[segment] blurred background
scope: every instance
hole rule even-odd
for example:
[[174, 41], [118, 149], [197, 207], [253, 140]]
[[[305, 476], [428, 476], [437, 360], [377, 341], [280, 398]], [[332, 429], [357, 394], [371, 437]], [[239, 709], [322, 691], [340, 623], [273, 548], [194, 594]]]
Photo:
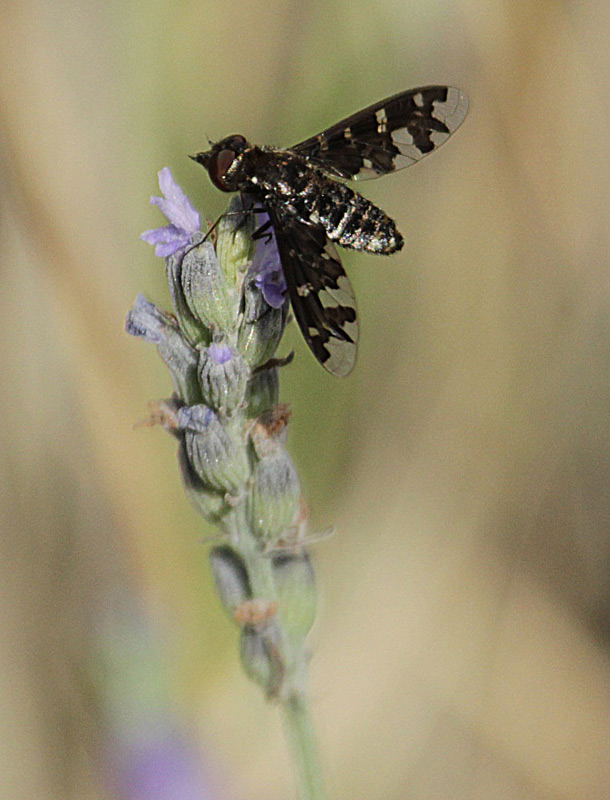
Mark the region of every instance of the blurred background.
[[330, 798], [402, 800], [601, 800], [610, 797], [610, 158], [610, 7], [605, 1], [443, 0], [322, 2], [21, 0], [0, 5], [1, 446], [0, 571], [0, 797], [84, 800], [283, 800], [295, 794], [279, 713], [239, 671], [236, 634], [214, 597], [204, 540], [215, 533], [192, 510], [182, 492], [171, 437], [133, 424], [147, 415], [147, 402], [170, 394], [169, 378], [154, 349], [124, 334], [123, 319], [137, 292], [169, 308], [162, 263], [137, 236], [164, 221], [148, 197], [158, 192], [156, 172], [166, 165], [210, 219], [227, 203], [187, 155], [234, 131], [262, 144], [291, 145], [384, 96], [420, 85], [446, 82], [468, 92], [472, 107], [463, 128], [438, 153], [406, 172], [364, 185], [364, 193], [394, 217], [408, 244], [392, 259], [342, 252], [359, 299], [362, 338], [358, 368], [343, 382], [320, 369], [294, 330], [281, 349], [297, 348], [297, 359], [283, 374], [282, 400], [292, 404], [291, 451], [300, 471], [315, 530], [336, 524], [337, 534], [314, 549], [322, 603], [312, 641], [312, 696]]

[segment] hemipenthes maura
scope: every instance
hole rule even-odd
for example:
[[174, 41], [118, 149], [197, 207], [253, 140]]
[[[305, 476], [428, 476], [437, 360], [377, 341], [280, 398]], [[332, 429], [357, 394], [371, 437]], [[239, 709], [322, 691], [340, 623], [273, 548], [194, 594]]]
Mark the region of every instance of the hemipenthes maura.
[[284, 150], [252, 145], [241, 135], [232, 135], [214, 144], [210, 150], [191, 157], [206, 168], [214, 185], [225, 192], [239, 192], [252, 197], [269, 216], [274, 229], [293, 312], [308, 346], [325, 369], [337, 376], [349, 375], [355, 363], [358, 334], [355, 296], [334, 244], [371, 253], [390, 254], [403, 248], [403, 239], [392, 219], [376, 206], [341, 181], [377, 178], [413, 164], [443, 144], [463, 121], [468, 109], [467, 95], [459, 89], [443, 86], [429, 86], [403, 92], [370, 106], [295, 146]]

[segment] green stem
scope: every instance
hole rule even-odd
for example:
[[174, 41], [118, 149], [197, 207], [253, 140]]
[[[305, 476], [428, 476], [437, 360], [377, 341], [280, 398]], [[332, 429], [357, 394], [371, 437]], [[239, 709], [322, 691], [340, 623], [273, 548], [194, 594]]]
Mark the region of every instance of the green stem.
[[294, 693], [284, 702], [284, 711], [286, 724], [299, 784], [299, 800], [324, 800], [325, 796], [321, 771], [310, 713], [306, 696], [302, 693]]

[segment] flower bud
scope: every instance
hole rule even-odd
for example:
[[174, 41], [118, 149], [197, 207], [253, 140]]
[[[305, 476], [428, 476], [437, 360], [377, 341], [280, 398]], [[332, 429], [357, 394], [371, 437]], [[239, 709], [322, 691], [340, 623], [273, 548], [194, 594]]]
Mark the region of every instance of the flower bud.
[[218, 330], [228, 332], [234, 330], [238, 316], [239, 299], [236, 291], [229, 288], [212, 243], [207, 240], [185, 252], [182, 260], [181, 271], [181, 283], [187, 305], [194, 316], [213, 333]]
[[126, 322], [126, 330], [129, 334], [142, 337], [147, 341], [156, 344], [159, 353], [170, 371], [174, 390], [178, 396], [188, 404], [194, 404], [202, 401], [197, 374], [197, 352], [187, 341], [177, 327], [173, 318], [168, 314], [162, 311], [141, 294], [136, 297], [132, 310], [128, 314]]
[[239, 494], [243, 489], [250, 472], [249, 462], [243, 438], [235, 424], [230, 425], [228, 420], [224, 426], [213, 411], [204, 404], [181, 408], [178, 413], [179, 426], [184, 432], [185, 449], [190, 463], [195, 472], [208, 487], [232, 494]]
[[245, 565], [239, 555], [230, 546], [224, 545], [213, 548], [209, 555], [210, 563], [217, 591], [222, 605], [232, 618], [236, 610], [251, 597], [250, 585]]
[[194, 508], [208, 521], [216, 524], [220, 522], [229, 509], [223, 492], [211, 488], [203, 482], [194, 470], [187, 454], [185, 438], [183, 439], [178, 450], [178, 460], [185, 491]]
[[278, 697], [284, 679], [285, 671], [281, 649], [281, 638], [277, 625], [273, 624], [263, 630], [252, 627], [244, 627], [241, 632], [240, 647], [241, 661], [247, 675], [264, 689], [268, 697]]
[[239, 352], [224, 344], [213, 343], [207, 348], [203, 348], [200, 353], [199, 366], [199, 379], [205, 402], [215, 410], [232, 411], [244, 402], [246, 390], [250, 369]]
[[253, 367], [263, 364], [273, 356], [283, 334], [287, 319], [287, 303], [278, 308], [274, 308], [267, 304], [260, 289], [257, 285], [255, 276], [248, 273], [243, 285], [244, 309], [238, 335], [239, 349], [248, 363]]
[[262, 369], [253, 374], [248, 383], [246, 392], [247, 410], [247, 416], [252, 419], [257, 417], [261, 414], [277, 404], [279, 397], [279, 371], [277, 367], [266, 369]]
[[244, 210], [242, 196], [236, 196], [231, 199], [227, 213], [223, 215], [217, 227], [217, 239], [216, 248], [222, 269], [226, 278], [228, 286], [237, 287], [252, 257], [254, 246], [251, 238], [255, 223], [254, 215]]
[[283, 553], [276, 555], [273, 559], [273, 569], [278, 593], [279, 607], [282, 623], [282, 628], [293, 644], [299, 646], [303, 643], [313, 624], [316, 612], [316, 591], [314, 570], [309, 556], [304, 550], [299, 553]]
[[294, 521], [298, 512], [300, 491], [299, 481], [295, 467], [288, 453], [278, 444], [274, 452], [265, 455], [254, 465], [252, 486], [248, 500], [248, 512], [253, 534], [264, 542], [268, 547], [274, 544]]
[[[182, 279], [182, 264], [184, 256], [184, 250], [180, 250], [174, 254], [168, 256], [165, 261], [166, 271], [174, 312], [183, 331], [193, 343], [208, 343], [211, 339], [211, 333], [192, 312], [187, 302], [183, 288]], [[193, 240], [195, 244], [200, 244], [203, 239], [203, 233], [194, 234]]]

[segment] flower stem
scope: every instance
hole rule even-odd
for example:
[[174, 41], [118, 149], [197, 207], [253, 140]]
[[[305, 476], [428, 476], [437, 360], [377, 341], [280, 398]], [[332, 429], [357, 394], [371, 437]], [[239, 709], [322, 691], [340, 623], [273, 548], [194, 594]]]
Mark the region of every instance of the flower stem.
[[164, 198], [155, 198], [171, 225], [143, 233], [143, 239], [157, 246], [156, 254], [166, 257], [166, 270], [175, 311], [169, 315], [139, 295], [127, 319], [127, 331], [156, 345], [171, 374], [174, 392], [171, 399], [157, 404], [151, 421], [160, 423], [179, 441], [178, 458], [187, 495], [204, 518], [222, 528], [225, 540], [211, 549], [210, 563], [219, 598], [230, 619], [240, 627], [240, 658], [249, 678], [260, 685], [269, 700], [282, 704], [302, 800], [323, 800], [322, 778], [304, 686], [308, 662], [306, 639], [316, 616], [315, 572], [307, 549], [307, 508], [302, 498], [298, 474], [285, 446], [290, 411], [279, 400], [279, 366], [291, 360], [274, 358], [287, 321], [288, 307], [276, 238], [253, 240], [254, 218], [237, 197], [218, 227], [216, 246], [200, 228], [200, 216], [166, 168], [158, 174]]
[[298, 780], [300, 800], [324, 800], [325, 794], [313, 727], [306, 695], [300, 692], [289, 696], [283, 705], [287, 730]]

